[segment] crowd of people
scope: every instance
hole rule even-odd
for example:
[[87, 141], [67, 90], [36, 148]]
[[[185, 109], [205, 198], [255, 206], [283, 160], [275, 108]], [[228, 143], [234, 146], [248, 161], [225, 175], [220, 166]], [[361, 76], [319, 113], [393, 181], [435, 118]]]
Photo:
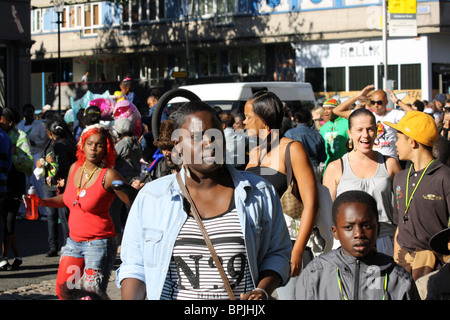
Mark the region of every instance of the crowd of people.
[[[280, 300], [309, 299], [450, 299], [449, 277], [450, 179], [449, 159], [450, 97], [440, 93], [430, 102], [417, 100], [412, 104], [403, 103], [392, 91], [377, 90], [369, 84], [358, 94], [344, 101], [332, 97], [313, 110], [301, 109], [291, 115], [277, 95], [267, 91], [256, 92], [245, 104], [244, 114], [234, 115], [200, 101], [186, 103], [162, 120], [159, 137], [153, 137], [150, 118], [159, 95], [153, 91], [148, 98], [148, 110], [142, 110], [141, 131], [126, 117], [108, 124], [100, 121], [101, 110], [93, 105], [79, 111], [74, 125], [56, 114], [44, 116], [45, 121], [36, 120], [33, 105], [24, 105], [22, 122], [12, 109], [3, 108], [0, 124], [2, 147], [0, 151], [0, 203], [4, 233], [0, 269], [16, 270], [22, 263], [14, 234], [16, 217], [21, 215], [22, 196], [31, 185], [35, 187], [41, 218], [48, 221], [48, 256], [61, 255], [55, 290], [61, 299], [71, 299], [82, 290], [104, 297], [116, 254], [120, 253], [121, 264], [118, 270], [116, 283], [121, 289], [123, 299], [270, 299], [275, 290]], [[298, 217], [287, 213], [286, 198], [295, 195], [301, 204]], [[131, 94], [128, 80], [120, 85], [126, 100]], [[60, 224], [65, 242], [58, 244]], [[8, 260], [9, 248], [14, 256], [12, 264]], [[395, 108], [386, 109], [390, 99]]]

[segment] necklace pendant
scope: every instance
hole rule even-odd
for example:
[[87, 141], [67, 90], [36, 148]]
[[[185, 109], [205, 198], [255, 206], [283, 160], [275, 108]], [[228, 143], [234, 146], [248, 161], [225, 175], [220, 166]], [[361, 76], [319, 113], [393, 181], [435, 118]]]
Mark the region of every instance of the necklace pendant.
[[86, 190], [84, 189], [80, 192], [79, 197], [84, 197], [86, 194]]
[[77, 203], [77, 200], [75, 200], [73, 204], [74, 207]]

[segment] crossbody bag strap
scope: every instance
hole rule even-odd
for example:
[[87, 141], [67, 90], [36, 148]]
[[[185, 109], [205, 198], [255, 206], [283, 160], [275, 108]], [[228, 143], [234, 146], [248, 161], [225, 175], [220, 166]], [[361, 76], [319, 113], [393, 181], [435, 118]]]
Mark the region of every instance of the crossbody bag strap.
[[287, 181], [287, 185], [288, 187], [291, 183], [293, 178], [293, 173], [291, 161], [290, 152], [290, 148], [291, 144], [295, 141], [291, 141], [287, 146], [286, 148], [285, 157], [286, 175]]
[[211, 254], [216, 266], [218, 269], [223, 282], [230, 299], [231, 300], [236, 300], [235, 296], [229, 282], [222, 265], [217, 255], [207, 232], [203, 224], [199, 213], [185, 185], [182, 180], [180, 173], [178, 172], [176, 175], [177, 180], [180, 187], [184, 196], [188, 201], [191, 208], [191, 212], [194, 217]]

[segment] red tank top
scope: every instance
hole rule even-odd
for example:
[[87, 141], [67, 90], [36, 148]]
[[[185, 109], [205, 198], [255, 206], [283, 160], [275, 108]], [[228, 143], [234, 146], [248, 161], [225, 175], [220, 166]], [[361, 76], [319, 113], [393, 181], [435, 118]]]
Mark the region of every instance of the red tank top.
[[114, 225], [111, 217], [109, 211], [110, 206], [115, 196], [115, 195], [105, 190], [103, 186], [103, 180], [108, 168], [103, 168], [93, 185], [81, 191], [77, 201], [77, 188], [74, 182], [74, 176], [80, 166], [81, 165], [77, 164], [68, 180], [66, 188], [63, 195], [63, 201], [70, 211], [68, 223], [69, 227], [69, 235], [75, 241], [83, 241], [115, 237]]

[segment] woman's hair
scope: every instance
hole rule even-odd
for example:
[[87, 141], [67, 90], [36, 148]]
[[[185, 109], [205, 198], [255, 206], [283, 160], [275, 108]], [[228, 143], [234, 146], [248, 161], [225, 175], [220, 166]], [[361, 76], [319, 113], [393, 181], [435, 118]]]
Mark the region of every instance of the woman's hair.
[[85, 126], [87, 126], [95, 124], [100, 122], [101, 118], [101, 111], [99, 107], [97, 106], [88, 106], [85, 110], [84, 108], [83, 122]]
[[46, 129], [52, 133], [53, 134], [60, 138], [67, 138], [74, 139], [73, 135], [71, 131], [66, 122], [59, 117], [55, 117], [50, 119], [46, 122]]
[[332, 217], [333, 225], [336, 226], [336, 220], [340, 207], [345, 204], [354, 203], [361, 203], [366, 204], [371, 213], [372, 213], [378, 223], [378, 215], [377, 204], [374, 198], [369, 194], [363, 191], [357, 190], [351, 190], [342, 193], [337, 197], [333, 203], [332, 208]]
[[281, 101], [277, 95], [269, 91], [263, 90], [257, 92], [253, 94], [249, 100], [253, 105], [253, 109], [255, 114], [259, 116], [267, 125], [271, 129], [281, 129], [284, 115], [284, 110], [283, 105]]
[[214, 124], [218, 129], [222, 130], [221, 120], [217, 113], [211, 106], [206, 103], [202, 101], [191, 101], [193, 102], [188, 102], [179, 107], [177, 110], [170, 115], [170, 120], [174, 121], [174, 130], [181, 128], [185, 121], [188, 116], [195, 113], [205, 111], [212, 113]]
[[114, 140], [113, 136], [108, 128], [100, 124], [94, 124], [85, 128], [79, 138], [77, 146], [77, 151], [76, 155], [77, 157], [77, 161], [81, 166], [85, 162], [86, 158], [83, 150], [87, 139], [94, 134], [99, 134], [103, 135], [106, 139], [107, 144], [106, 149], [106, 154], [104, 159], [104, 163], [105, 167], [114, 167], [117, 154], [115, 149]]
[[18, 113], [14, 110], [9, 108], [3, 108], [1, 115], [2, 116], [8, 121], [12, 122], [17, 125], [19, 117]]
[[353, 124], [353, 119], [362, 115], [371, 117], [374, 124], [375, 126], [376, 124], [376, 119], [374, 115], [371, 111], [364, 108], [360, 108], [353, 111], [350, 115], [348, 119], [348, 125], [350, 130]]

